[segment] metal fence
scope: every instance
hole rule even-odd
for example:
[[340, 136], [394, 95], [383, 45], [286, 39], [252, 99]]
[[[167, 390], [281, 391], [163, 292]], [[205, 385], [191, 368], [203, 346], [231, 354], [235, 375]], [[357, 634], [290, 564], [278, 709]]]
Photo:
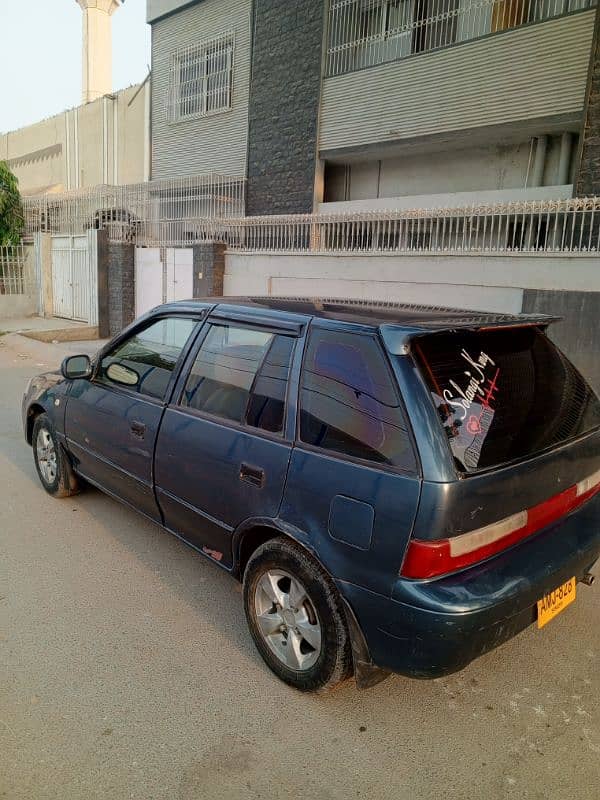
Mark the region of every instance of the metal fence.
[[24, 198], [25, 234], [30, 235], [39, 232], [66, 234], [79, 234], [91, 229], [101, 229], [110, 225], [113, 230], [119, 230], [119, 240], [135, 242], [139, 224], [188, 218], [235, 217], [243, 215], [245, 206], [245, 179], [212, 173], [206, 175], [154, 181], [120, 186], [101, 185], [59, 194]]
[[35, 281], [32, 264], [27, 247], [21, 244], [16, 246], [0, 247], [0, 295], [21, 295], [32, 294], [35, 290]]
[[526, 24], [538, 22], [597, 6], [597, 0], [332, 0], [329, 10], [327, 61], [327, 75], [332, 76], [448, 46]]
[[[522, 202], [449, 208], [367, 212], [350, 214], [274, 216], [222, 219], [192, 219], [157, 221], [142, 221], [136, 231], [138, 245], [184, 247], [203, 241], [223, 241], [233, 250], [255, 252], [299, 253], [398, 253], [402, 254], [507, 253], [568, 253], [586, 255], [600, 251], [600, 197], [558, 201]], [[119, 225], [108, 224], [110, 239], [121, 241], [122, 233]]]

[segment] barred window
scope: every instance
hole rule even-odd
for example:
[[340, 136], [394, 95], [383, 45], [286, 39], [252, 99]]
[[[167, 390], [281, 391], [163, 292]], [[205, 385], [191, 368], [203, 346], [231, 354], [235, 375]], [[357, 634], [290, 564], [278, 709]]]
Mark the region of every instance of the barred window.
[[179, 49], [172, 54], [169, 85], [168, 117], [170, 121], [175, 121], [219, 113], [230, 109], [232, 105], [232, 90], [234, 39], [233, 33], [227, 33], [220, 36], [189, 47]]
[[329, 7], [327, 61], [327, 76], [337, 75], [449, 46], [472, 39], [594, 7], [599, 0], [331, 0]]

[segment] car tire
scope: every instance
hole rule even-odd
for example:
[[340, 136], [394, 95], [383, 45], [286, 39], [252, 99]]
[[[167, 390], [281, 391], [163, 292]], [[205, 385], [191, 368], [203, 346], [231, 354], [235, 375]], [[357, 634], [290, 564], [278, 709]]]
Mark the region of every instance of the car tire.
[[32, 443], [35, 465], [40, 481], [46, 492], [57, 498], [64, 498], [77, 494], [80, 490], [80, 484], [64, 451], [58, 441], [54, 427], [46, 414], [42, 413], [35, 420], [32, 436]]
[[331, 579], [316, 560], [302, 548], [286, 538], [278, 537], [263, 544], [252, 554], [245, 569], [243, 583], [244, 605], [249, 628], [259, 653], [272, 671], [284, 682], [304, 692], [327, 692], [352, 675], [352, 661], [351, 646], [341, 598]]

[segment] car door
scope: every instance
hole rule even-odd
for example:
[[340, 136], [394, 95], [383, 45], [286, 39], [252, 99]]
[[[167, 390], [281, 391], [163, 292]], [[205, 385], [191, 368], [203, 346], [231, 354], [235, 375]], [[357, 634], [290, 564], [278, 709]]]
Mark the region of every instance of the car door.
[[310, 537], [324, 564], [336, 578], [388, 594], [400, 567], [418, 508], [421, 482], [415, 450], [397, 387], [386, 355], [376, 332], [319, 320], [312, 323], [305, 352], [299, 390], [298, 435], [291, 460], [280, 517]]
[[232, 564], [232, 533], [239, 524], [252, 517], [276, 517], [279, 511], [291, 450], [290, 433], [286, 407], [290, 367], [296, 344], [294, 331], [262, 327], [248, 323], [213, 318], [187, 362], [171, 402], [165, 412], [156, 447], [155, 474], [157, 496], [168, 529], [227, 566]]
[[164, 405], [176, 376], [177, 366], [187, 343], [199, 322], [192, 316], [165, 316], [146, 321], [102, 357], [91, 380], [75, 380], [71, 388], [65, 415], [65, 429], [67, 445], [75, 461], [76, 470], [87, 479], [132, 505], [153, 519], [161, 521], [153, 489], [153, 454]]

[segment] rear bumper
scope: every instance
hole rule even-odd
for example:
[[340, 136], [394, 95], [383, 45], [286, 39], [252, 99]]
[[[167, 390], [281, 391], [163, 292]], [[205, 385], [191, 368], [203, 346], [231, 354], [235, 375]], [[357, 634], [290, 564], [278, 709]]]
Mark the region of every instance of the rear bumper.
[[584, 506], [557, 524], [482, 564], [447, 577], [426, 581], [396, 580], [391, 598], [379, 595], [352, 584], [340, 583], [340, 589], [353, 609], [364, 636], [373, 663], [384, 669], [415, 677], [437, 677], [460, 670], [474, 659], [511, 638], [537, 619], [536, 601], [574, 575], [579, 581], [600, 556], [600, 494]]

